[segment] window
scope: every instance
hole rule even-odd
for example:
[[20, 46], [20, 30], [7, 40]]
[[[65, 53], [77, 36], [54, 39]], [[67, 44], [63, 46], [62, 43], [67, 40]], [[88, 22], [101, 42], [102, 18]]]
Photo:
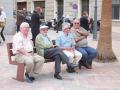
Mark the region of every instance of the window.
[[45, 13], [45, 1], [34, 1], [34, 8], [37, 7], [41, 7], [43, 11], [41, 14], [41, 19], [44, 19]]
[[120, 0], [112, 0], [112, 19], [119, 20], [120, 20]]
[[89, 14], [89, 0], [82, 0], [82, 12], [87, 11]]

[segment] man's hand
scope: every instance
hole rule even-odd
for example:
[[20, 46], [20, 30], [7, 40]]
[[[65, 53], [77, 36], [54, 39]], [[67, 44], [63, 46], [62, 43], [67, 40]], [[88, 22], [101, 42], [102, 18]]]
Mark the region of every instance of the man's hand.
[[80, 37], [75, 39], [76, 42], [78, 42], [87, 37], [85, 36], [80, 36]]

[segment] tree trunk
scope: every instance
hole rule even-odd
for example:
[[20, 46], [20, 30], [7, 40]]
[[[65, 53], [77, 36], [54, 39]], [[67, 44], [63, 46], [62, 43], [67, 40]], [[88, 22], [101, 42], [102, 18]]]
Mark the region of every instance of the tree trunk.
[[102, 8], [101, 21], [100, 30], [98, 43], [97, 50], [98, 48], [98, 53], [97, 60], [103, 62], [115, 61], [117, 60], [115, 55], [112, 49], [112, 0], [102, 0]]

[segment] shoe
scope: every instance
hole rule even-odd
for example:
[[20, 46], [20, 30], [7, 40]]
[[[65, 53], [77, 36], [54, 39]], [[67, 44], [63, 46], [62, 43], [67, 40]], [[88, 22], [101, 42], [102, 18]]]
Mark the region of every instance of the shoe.
[[62, 80], [62, 77], [58, 74], [54, 74], [54, 78], [61, 80]]
[[28, 83], [32, 83], [35, 79], [34, 77], [28, 75], [30, 74], [26, 73], [25, 74], [26, 80]]
[[33, 76], [29, 77], [32, 78], [30, 79], [34, 81], [35, 79]]
[[92, 69], [92, 65], [88, 65], [88, 67], [87, 65], [88, 69]]
[[71, 68], [69, 67], [65, 70], [69, 73], [74, 73], [75, 72], [74, 68]]
[[75, 68], [79, 65], [71, 63], [70, 66], [67, 67], [71, 67], [69, 68], [73, 69]]
[[79, 64], [79, 68], [80, 70], [82, 66], [80, 62]]
[[83, 66], [88, 69], [92, 69], [92, 65], [85, 64], [82, 60], [81, 62], [80, 60], [79, 65], [80, 70], [82, 65]]

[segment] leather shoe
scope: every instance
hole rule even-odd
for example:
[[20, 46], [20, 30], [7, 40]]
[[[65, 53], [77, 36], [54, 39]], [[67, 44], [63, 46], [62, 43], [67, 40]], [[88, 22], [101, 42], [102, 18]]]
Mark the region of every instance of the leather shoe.
[[25, 72], [26, 81], [30, 83], [31, 83], [36, 79], [33, 77], [28, 75], [30, 74], [26, 73]]
[[88, 69], [92, 69], [92, 65], [85, 64], [83, 61], [80, 61], [79, 64], [79, 68], [80, 70], [82, 65], [83, 66]]
[[61, 80], [62, 80], [62, 77], [58, 74], [54, 74], [54, 78]]
[[65, 70], [69, 73], [74, 73], [75, 72], [74, 68], [71, 68], [69, 67]]
[[80, 70], [82, 66], [79, 62], [79, 68]]
[[69, 67], [72, 69], [76, 68], [78, 65], [76, 64], [71, 63]]

